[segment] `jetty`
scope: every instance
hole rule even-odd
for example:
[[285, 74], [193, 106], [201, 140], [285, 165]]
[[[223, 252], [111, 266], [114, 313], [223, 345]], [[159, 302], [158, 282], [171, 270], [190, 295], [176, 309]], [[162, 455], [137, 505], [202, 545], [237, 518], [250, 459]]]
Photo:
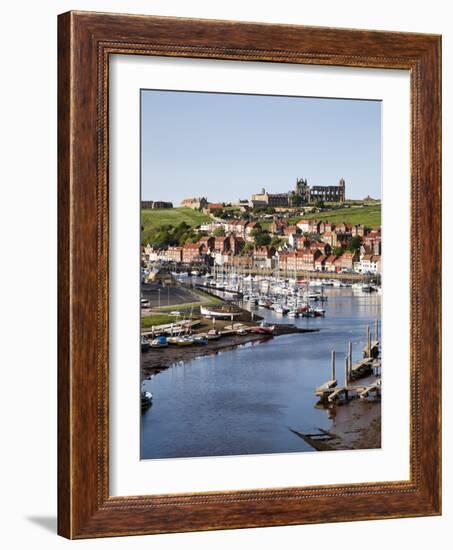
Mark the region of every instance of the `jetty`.
[[[335, 362], [336, 353], [333, 349], [331, 359], [331, 377], [326, 382], [315, 388], [315, 395], [319, 398], [321, 403], [327, 404], [331, 404], [341, 400], [346, 401], [353, 398], [365, 399], [369, 397], [380, 397], [381, 393], [381, 381], [380, 376], [381, 372], [380, 345], [378, 333], [378, 324], [376, 320], [375, 331], [375, 337], [373, 341], [371, 338], [371, 333], [369, 325], [367, 328], [367, 344], [364, 349], [363, 356], [360, 360], [353, 362], [352, 355], [352, 342], [349, 342], [347, 351], [345, 355], [344, 376], [344, 384], [340, 386], [336, 377]], [[373, 375], [378, 377], [367, 385], [357, 385], [356, 380]]]
[[192, 320], [183, 320], [172, 323], [153, 326], [151, 328], [142, 330], [141, 334], [148, 337], [150, 336], [154, 338], [155, 337], [163, 335], [170, 335], [170, 336], [182, 334], [184, 332], [192, 330], [201, 324], [201, 320]]

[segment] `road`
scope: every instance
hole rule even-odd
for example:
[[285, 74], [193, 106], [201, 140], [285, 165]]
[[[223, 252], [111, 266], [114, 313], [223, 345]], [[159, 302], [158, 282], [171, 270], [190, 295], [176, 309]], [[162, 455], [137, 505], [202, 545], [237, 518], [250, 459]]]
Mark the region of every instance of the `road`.
[[184, 303], [190, 303], [200, 301], [200, 297], [189, 289], [181, 286], [169, 287], [164, 287], [156, 283], [142, 283], [141, 288], [142, 298], [149, 300], [152, 308], [159, 306], [159, 290], [160, 292], [160, 306], [175, 305], [180, 305]]

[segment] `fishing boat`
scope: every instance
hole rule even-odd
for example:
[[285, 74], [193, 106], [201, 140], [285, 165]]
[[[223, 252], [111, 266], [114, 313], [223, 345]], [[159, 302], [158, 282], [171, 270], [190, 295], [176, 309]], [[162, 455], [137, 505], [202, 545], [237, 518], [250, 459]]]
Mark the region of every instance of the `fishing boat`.
[[141, 408], [143, 409], [147, 409], [152, 403], [153, 396], [151, 392], [143, 390], [141, 393]]
[[152, 340], [150, 344], [151, 348], [161, 348], [168, 347], [168, 342], [166, 337], [164, 336], [160, 336]]
[[293, 309], [288, 312], [288, 317], [291, 318], [295, 318], [299, 317], [299, 314], [297, 310]]
[[150, 343], [148, 339], [144, 336], [142, 336], [141, 339], [141, 351], [147, 351], [150, 347]]
[[325, 310], [321, 308], [318, 307], [313, 309], [314, 314], [316, 317], [325, 316]]

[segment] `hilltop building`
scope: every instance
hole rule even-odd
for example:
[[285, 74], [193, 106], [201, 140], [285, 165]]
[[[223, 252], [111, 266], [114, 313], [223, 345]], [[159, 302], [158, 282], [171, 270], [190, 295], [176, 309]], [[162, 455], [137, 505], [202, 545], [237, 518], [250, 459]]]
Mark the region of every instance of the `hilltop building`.
[[208, 207], [208, 201], [206, 197], [192, 197], [190, 198], [186, 198], [181, 201], [181, 206], [199, 210], [201, 210]]
[[284, 193], [269, 193], [263, 188], [261, 193], [252, 194], [251, 202], [253, 207], [288, 207], [296, 203], [296, 197], [300, 199], [298, 202], [304, 204], [315, 203], [319, 201], [328, 202], [345, 202], [345, 180], [341, 178], [338, 185], [334, 186], [308, 186], [307, 179], [297, 178], [295, 189]]
[[299, 178], [296, 181], [296, 185], [295, 189], [291, 194], [292, 197], [298, 196], [301, 197], [304, 203], [311, 203], [319, 201], [330, 202], [345, 202], [345, 181], [342, 177], [337, 186], [308, 186], [307, 179]]

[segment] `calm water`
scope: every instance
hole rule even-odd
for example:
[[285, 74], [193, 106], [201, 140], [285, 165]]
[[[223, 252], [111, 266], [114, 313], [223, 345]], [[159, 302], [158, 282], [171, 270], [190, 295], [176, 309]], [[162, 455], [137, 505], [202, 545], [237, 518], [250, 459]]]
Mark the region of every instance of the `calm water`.
[[141, 416], [141, 458], [158, 458], [258, 454], [314, 450], [288, 429], [309, 432], [317, 428], [328, 428], [330, 424], [327, 410], [315, 408], [314, 388], [330, 378], [330, 350], [335, 349], [337, 357], [336, 367], [339, 384], [344, 380], [344, 359], [348, 341], [353, 341], [353, 358], [359, 358], [366, 343], [366, 328], [369, 323], [374, 331], [374, 319], [380, 319], [381, 296], [376, 293], [368, 294], [355, 293], [350, 289], [332, 289], [325, 290], [328, 301], [324, 303], [326, 318], [302, 319], [289, 319], [262, 308], [255, 310], [268, 321], [287, 322], [310, 328], [319, 328], [321, 332], [279, 336], [261, 343], [247, 344], [238, 348], [176, 365], [146, 381], [145, 388], [153, 393], [153, 405]]

